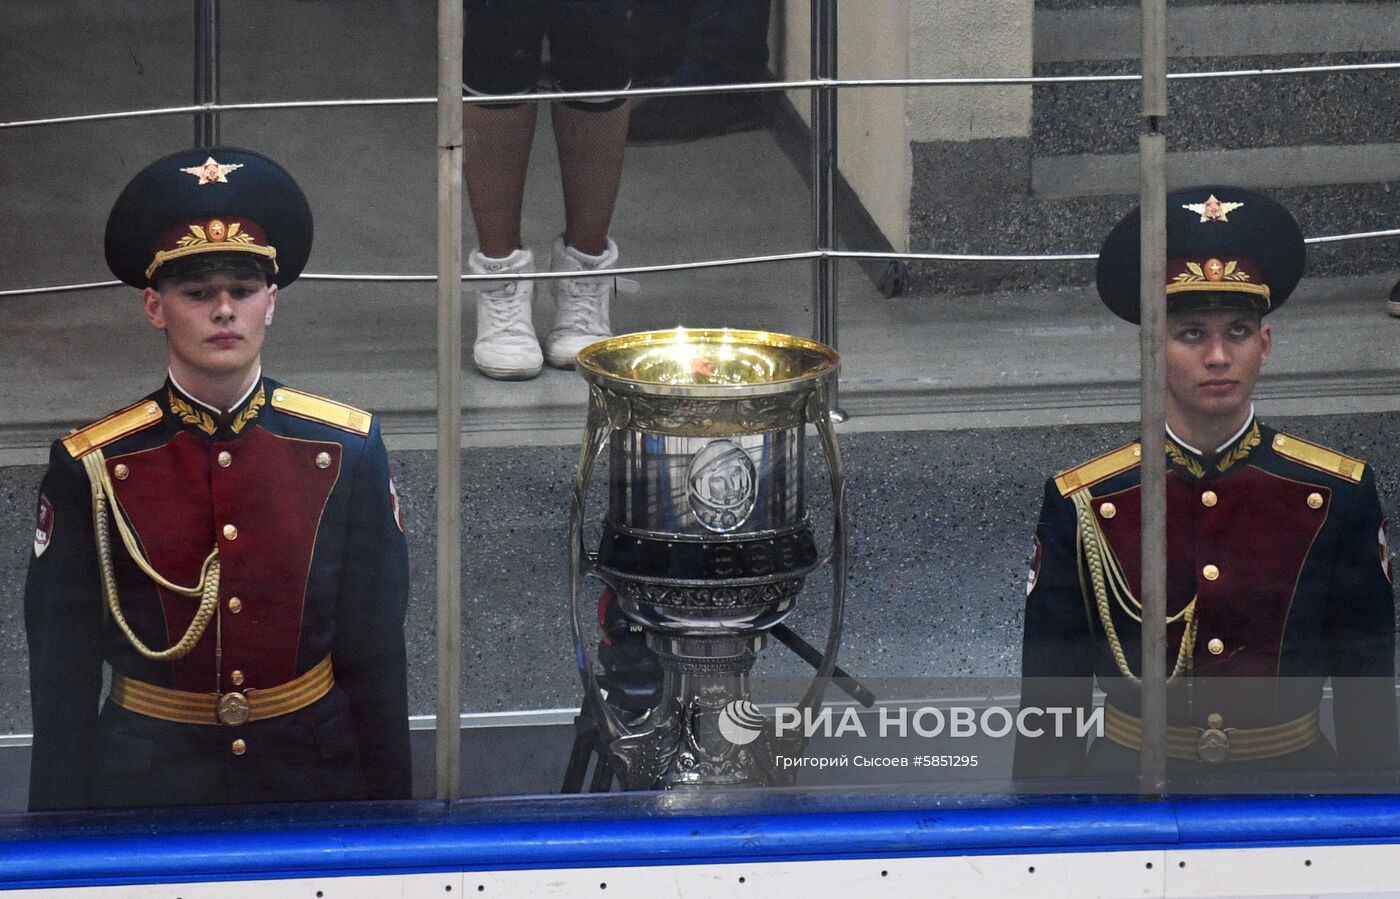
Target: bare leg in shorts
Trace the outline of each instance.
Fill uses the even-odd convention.
[[[517,275],[513,281],[478,281],[478,332],[472,355],[479,371],[498,379],[526,379],[538,374],[542,360],[533,325],[534,283],[518,276],[534,272],[534,254],[526,244],[522,224],[524,190],[537,117],[536,103],[512,101],[511,96],[531,92],[540,82],[543,44],[550,46],[550,76],[558,86],[586,90],[602,86],[623,88],[630,80],[625,41],[629,9],[627,0],[468,0],[468,28],[464,33],[464,84],[469,91],[493,97],[492,104],[468,104],[464,109],[464,176],[479,245],[467,258],[472,273]],[[565,210],[564,232],[554,242],[550,255],[552,271],[584,272],[614,266],[619,253],[608,235],[620,184],[630,108],[619,98],[551,103],[551,109]],[[609,306],[616,281],[578,277],[553,280],[549,290],[556,295],[555,315],[544,350],[551,365],[570,368],[579,347],[610,335]]]
[[[481,252],[490,257],[504,258],[523,245],[521,223],[524,190],[531,146],[536,125],[536,104],[526,103],[502,109],[470,104],[464,108],[464,176]]]
[[[598,256],[606,252],[609,229],[622,176],[624,150],[630,112],[630,102],[605,112],[583,111],[555,102],[552,106],[552,119],[559,158],[565,209],[565,243],[585,253]]]

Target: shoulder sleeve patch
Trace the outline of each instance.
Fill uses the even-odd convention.
[[[1055,481],[1062,497],[1067,497],[1079,490],[1093,485],[1132,468],[1141,462],[1141,449],[1139,443],[1132,443],[1101,455],[1082,464],[1057,475]]]
[[[284,387],[277,387],[272,394],[272,406],[280,411],[365,436],[369,434],[372,415],[366,411],[318,396]]]
[[[36,559],[42,556],[50,544],[53,534],[55,518],[54,508],[47,495],[41,492],[38,501],[34,542],[34,555]],[[1388,557],[1384,560],[1388,562]]]
[[[145,400],[76,431],[63,438],[64,445],[74,459],[79,459],[92,451],[159,422],[162,418],[160,406],[155,401]]]
[[[1294,436],[1280,432],[1273,437],[1272,445],[1275,452],[1284,457],[1321,471],[1341,477],[1354,483],[1361,482],[1365,467],[1364,462]]]

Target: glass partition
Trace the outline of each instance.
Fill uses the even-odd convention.
[[[1075,4],[1044,3],[1007,28],[1016,52],[962,69],[939,53],[968,26],[956,12],[858,16],[839,3],[837,86],[656,96],[671,61],[633,82],[632,114],[670,97],[745,97],[739,108],[672,106],[676,123],[700,114],[712,132],[568,147],[558,131],[596,125],[562,99],[539,101],[532,129],[518,130],[530,107],[483,105],[469,152],[524,134],[519,235],[535,264],[464,282],[463,532],[435,535],[434,193],[431,98],[436,20],[420,3],[332,8],[315,4],[227,4],[221,19],[221,102],[403,99],[382,105],[221,111],[221,142],[263,150],[295,173],[314,209],[317,241],[303,280],[283,293],[264,363],[290,385],[372,411],[382,427],[411,564],[404,639],[414,799],[433,797],[433,727],[462,726],[465,797],[671,787],[703,768],[719,787],[764,780],[777,787],[870,789],[863,799],[1097,791],[1134,795],[1141,710],[1112,701],[1133,694],[1137,529],[1133,449],[1090,462],[1138,440],[1138,330],[1099,301],[1093,260],[1106,233],[1137,204],[1133,83],[1028,83],[1037,76],[1124,74],[1136,61],[1074,55]],[[1252,611],[1207,613],[1205,594],[1169,586],[1169,771],[1179,792],[1385,791],[1391,783],[1388,750],[1367,727],[1393,735],[1393,601],[1384,513],[1400,502],[1383,450],[1394,425],[1394,343],[1377,303],[1394,274],[1384,239],[1312,243],[1308,274],[1287,309],[1269,316],[1272,354],[1254,396],[1263,442],[1246,426],[1194,469],[1189,439],[1168,440],[1169,578],[1244,579],[1221,605],[1261,592],[1282,604],[1265,633],[1226,634]],[[22,811],[31,723],[22,601],[30,526],[49,441],[131,402],[160,382],[161,338],[138,319],[134,292],[106,281],[97,239],[113,196],[146,161],[190,143],[188,114],[0,129],[10,261],[0,285],[7,371],[37,373],[5,390],[1,455],[10,543],[1,610],[0,722],[0,811]],[[686,431],[647,404],[662,390],[633,370],[604,372],[625,403],[610,405],[582,374],[541,361],[539,375],[489,377],[472,344],[491,323],[476,310],[482,290],[534,290],[525,318],[546,354],[571,277],[560,239],[570,215],[560,155],[594,176],[622,160],[605,230],[618,254],[603,264],[611,333],[723,329],[812,337],[821,299],[814,271],[833,265],[840,374],[831,381],[843,467],[844,519],[833,508],[820,402],[771,411],[774,376],[741,382],[743,410],[683,415]],[[9,2],[9,52],[0,55],[10,121],[187,104],[192,24],[184,6],[120,18],[94,3],[80,22]],[[1177,83],[1197,127],[1168,162],[1168,187],[1246,180],[1293,211],[1307,239],[1394,232],[1391,177],[1364,159],[1344,178],[1325,174],[1346,158],[1312,132],[1274,135],[1313,162],[1312,175],[1289,175],[1256,139],[1205,142],[1200,109],[1285,106],[1293,76]],[[694,609],[634,595],[599,604],[604,584],[584,581],[579,643],[617,708],[605,713],[581,686],[570,609],[570,500],[588,437],[600,439],[581,526],[583,559],[606,567],[629,539],[677,567],[647,586],[704,591],[714,607],[772,574],[682,570],[683,553],[779,553],[798,535],[778,608],[720,617],[753,665],[718,675],[700,650],[653,636]],[[434,576],[437,539],[462,541],[462,720],[435,722]],[[1077,739],[1029,783],[1012,781],[1015,752],[1041,745],[1020,717],[1024,652],[1040,659],[1036,699],[1082,705],[1096,749]],[[733,83],[806,81],[815,51],[806,3],[777,3],[768,21],[768,65]],[[614,715],[635,734],[665,697],[697,713],[665,744],[634,753],[617,743],[609,772],[586,767],[608,748],[574,718]],[[758,524],[706,525],[704,513],[740,485],[778,471],[792,480],[781,499],[808,519]],[[1231,530],[1172,541],[1186,500],[1201,529],[1205,464],[1225,493],[1232,473],[1265,478]],[[838,520],[847,527],[840,663],[815,709],[811,681],[831,629]],[[838,90],[833,181],[813,184],[812,96],[815,89]],[[487,177],[463,210],[465,255],[484,248],[481,212],[500,183]],[[1210,673],[1211,666],[1268,641],[1274,664]],[[1320,89],[1337,102],[1372,96],[1337,86],[1372,74],[1327,73]],[[91,79],[45,47],[98,59],[110,77]],[[837,224],[831,248],[818,247],[813,221],[831,203]],[[1024,79],[1019,84],[935,84],[951,76]],[[745,747],[768,760],[715,775]],[[684,657],[663,686],[657,650]],[[1212,689],[1244,712],[1203,709]],[[705,388],[715,360],[688,355]],[[1308,63],[1357,61],[1323,47]],[[1044,618],[1036,596],[1055,592],[1058,611]],[[1318,512],[1312,539],[1294,519]]]

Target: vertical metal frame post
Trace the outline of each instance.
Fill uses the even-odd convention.
[[[1142,42],[1141,49],[1143,112],[1147,128],[1140,137],[1141,281],[1140,357],[1141,361],[1141,593],[1142,649],[1140,789],[1145,796],[1159,796],[1166,790],[1166,485],[1165,440],[1166,230],[1165,135],[1160,132],[1160,121],[1167,115],[1166,46],[1166,0],[1141,0]]]
[[[436,705],[436,797],[452,801],[461,795],[460,691],[462,610],[460,530],[461,520],[461,478],[462,330],[461,326],[463,106],[462,97],[463,6],[460,0],[438,0],[438,46],[437,153],[438,157],[437,360],[436,621],[437,682]]]
[[[812,129],[812,203],[816,250],[834,250],[836,233],[835,190],[838,156],[837,87],[825,85],[812,88],[811,107]],[[837,75],[837,0],[811,0],[811,74],[813,79],[835,79]],[[815,259],[813,310],[813,337],[818,341],[837,349],[837,260],[829,255]],[[830,408],[837,422],[845,418],[839,411],[838,381],[834,376],[829,386]]]
[[[194,103],[201,104],[219,103],[220,81],[219,32],[219,9],[218,0],[194,0],[195,35],[194,84]],[[194,147],[214,146],[220,142],[219,127],[219,113],[211,111],[202,111],[195,114],[194,129]]]

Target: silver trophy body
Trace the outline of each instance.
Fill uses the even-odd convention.
[[[590,383],[590,406],[571,516],[573,618],[576,652],[588,708],[600,727],[606,755],[626,789],[785,783],[791,779],[775,764],[777,755],[801,754],[801,743],[783,743],[766,732],[749,698],[749,672],[770,630],[793,610],[807,573],[827,561],[833,566],[832,622],[817,679],[801,703],[815,707],[835,663],[843,606],[845,574],[844,482],[827,400],[827,385],[839,362],[834,350],[811,341],[764,332],[711,330],[651,332],[616,337],[590,346],[579,356],[579,370]],[[664,671],[660,703],[640,720],[626,720],[600,696],[583,640],[584,580],[595,576],[612,588],[626,616],[643,627]],[[814,424],[826,455],[833,499],[832,546],[819,554],[805,506],[804,461],[807,424]],[[599,551],[591,555],[582,543],[589,475],[606,447],[611,475]]]

